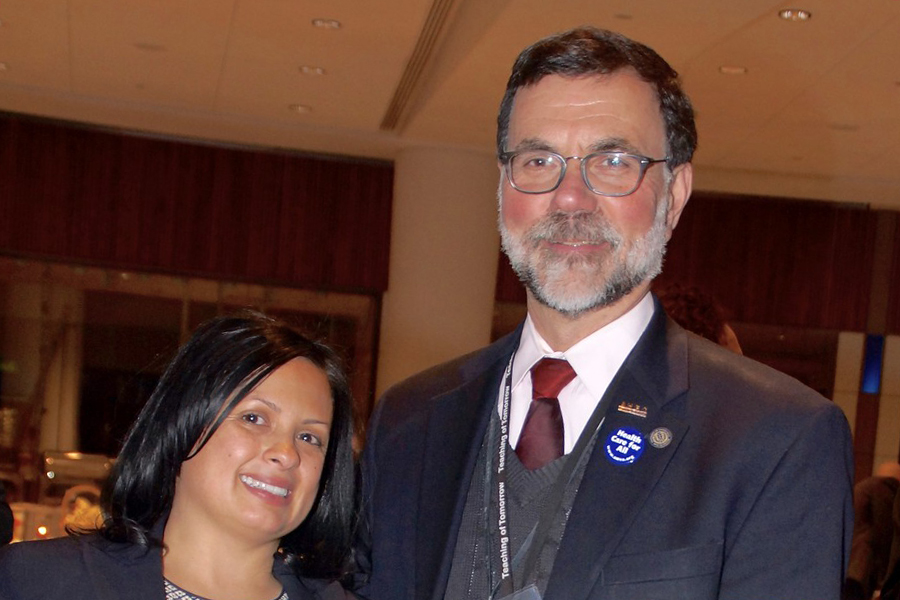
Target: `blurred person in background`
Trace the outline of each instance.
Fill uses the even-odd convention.
[[[346,573],[354,508],[351,400],[347,381],[334,352],[282,323],[253,312],[242,316],[217,318],[205,323],[179,351],[130,430],[101,499],[105,521],[98,531],[73,531],[69,537],[8,545],[0,551],[0,596],[3,600],[58,599],[73,600],[120,599],[303,600],[344,597],[343,588],[334,580]]]
[[[900,486],[900,464],[893,462],[886,462],[878,466],[873,475],[858,482],[854,487],[854,531],[851,545],[850,560],[844,587],[843,600],[869,600],[881,588],[887,572],[894,532],[893,519],[894,506]]]
[[[668,316],[685,329],[729,349],[738,354],[743,354],[735,332],[726,321],[724,308],[710,295],[705,293],[696,287],[674,284],[656,293]]]
[[[10,507],[6,499],[5,489],[2,481],[0,481],[0,546],[8,544],[12,539],[14,531],[14,516]]]

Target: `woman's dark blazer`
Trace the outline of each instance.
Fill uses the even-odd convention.
[[[165,600],[160,548],[145,549],[139,546],[111,542],[95,534],[47,540],[15,543],[0,549],[0,600]],[[298,578],[288,566],[276,558],[273,573],[282,584],[290,600],[343,600],[345,596],[340,584]]]

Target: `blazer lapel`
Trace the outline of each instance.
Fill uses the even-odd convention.
[[[98,600],[164,600],[165,596],[162,569],[161,549],[157,548],[144,548],[137,545],[112,543],[98,536],[87,543],[91,548],[85,552],[86,576],[91,580]]]
[[[546,593],[546,599],[578,600],[587,598],[600,576],[604,565],[628,529],[677,449],[689,425],[673,412],[665,410],[667,403],[687,390],[686,345],[683,332],[668,330],[666,316],[657,303],[656,313],[644,334],[608,389],[601,402],[605,406],[606,416],[598,434],[569,518]],[[627,433],[638,432],[642,438],[642,454],[632,463],[618,463],[607,456],[611,437],[623,430]],[[654,444],[649,443],[655,431]]]
[[[500,340],[489,349],[488,354],[462,365],[464,383],[459,387],[433,399],[434,405],[425,435],[423,478],[421,482],[416,538],[416,598],[442,598],[447,581],[470,482],[476,467],[477,458],[490,421],[491,409],[495,408],[504,369],[520,337],[520,328],[513,333]]]

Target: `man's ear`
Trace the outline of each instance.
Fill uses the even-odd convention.
[[[669,238],[677,225],[681,214],[687,203],[692,191],[692,183],[693,171],[691,163],[685,163],[675,168],[673,172],[673,177],[669,189],[668,197],[667,224]]]

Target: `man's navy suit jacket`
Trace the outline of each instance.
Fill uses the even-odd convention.
[[[657,301],[653,319],[602,399],[607,412],[574,503],[543,600],[838,600],[852,532],[852,452],[848,425],[840,408],[797,381],[684,331],[665,316]],[[363,507],[359,562],[363,575],[358,593],[372,600],[437,600],[443,598],[464,506],[476,459],[497,402],[502,374],[519,339],[521,329],[479,351],[414,376],[387,391],[371,419],[363,462]],[[606,440],[622,426],[639,430],[646,440],[654,430],[669,430],[672,441],[660,449],[649,445],[633,464],[615,464],[606,457]],[[618,410],[621,403],[646,408],[645,417]]]

